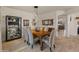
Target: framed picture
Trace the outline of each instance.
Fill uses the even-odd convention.
[[[62,21],[58,21],[58,24],[63,24],[63,22]]]
[[[49,24],[48,20],[43,20],[42,23],[44,25],[48,25]]]
[[[79,19],[79,17],[76,17],[76,19]]]
[[[60,30],[64,30],[64,25],[58,25],[58,29]]]
[[[79,25],[79,21],[77,21],[78,26]]]
[[[45,19],[47,20],[42,20],[42,25],[53,25],[53,19]]]
[[[49,25],[53,25],[53,19],[49,19]]]
[[[29,20],[23,20],[23,26],[29,26]]]

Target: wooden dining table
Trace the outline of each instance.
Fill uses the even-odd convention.
[[[51,34],[47,31],[41,30],[37,31],[33,29],[32,32],[32,34],[37,36],[38,38],[39,36],[40,42],[40,49],[42,50],[43,49],[42,44],[42,37],[46,35],[47,35]]]

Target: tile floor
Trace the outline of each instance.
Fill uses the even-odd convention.
[[[53,51],[56,52],[79,52],[79,36],[76,37],[78,38],[72,38],[74,39],[70,38],[59,37],[59,38],[55,40],[56,46],[55,50]],[[3,42],[3,49],[4,51],[15,52],[42,52],[40,50],[40,46],[39,45],[35,45],[33,49],[31,49],[26,43],[25,44],[23,39],[22,39],[19,39],[15,40],[7,42]],[[49,52],[49,49],[47,48],[42,51],[43,52]]]

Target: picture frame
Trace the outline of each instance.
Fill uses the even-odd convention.
[[[58,24],[63,24],[62,21],[58,21]]]
[[[23,22],[23,26],[29,26],[29,20],[24,19]]]
[[[76,19],[79,19],[79,17],[76,17]]]
[[[46,20],[42,20],[42,25],[53,25],[53,19],[44,19]]]
[[[53,25],[53,19],[49,19],[49,25]]]
[[[79,21],[77,21],[78,26],[79,25]]]

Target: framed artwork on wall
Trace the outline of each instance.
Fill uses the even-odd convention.
[[[29,26],[29,20],[24,19],[23,22],[23,26]]]
[[[42,25],[53,25],[53,19],[45,19],[47,20],[42,20]]]
[[[63,24],[63,22],[62,21],[58,21],[58,24]]]
[[[76,17],[76,19],[79,19],[79,17]]]
[[[49,21],[48,23],[48,20],[43,20],[42,23],[44,25],[48,25]]]
[[[49,19],[49,25],[53,25],[53,19]]]
[[[76,17],[77,25],[79,25],[79,17],[78,16]]]
[[[79,21],[77,21],[78,26],[79,25]]]

